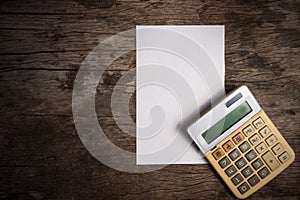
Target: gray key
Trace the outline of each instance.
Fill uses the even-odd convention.
[[[250,166],[246,167],[242,172],[242,173],[244,176],[246,178],[252,174],[253,172],[253,171],[250,167]]]
[[[239,190],[241,194],[243,194],[249,190],[250,189],[249,185],[245,182],[239,186],[238,189]]]
[[[237,172],[236,168],[232,165],[230,167],[225,170],[225,174],[226,173],[228,177],[230,177]]]
[[[236,163],[235,161],[235,163],[238,169],[240,169],[244,167],[247,163],[244,158],[239,159]]]
[[[262,165],[263,167],[263,163],[261,159],[259,157],[257,160],[252,163],[253,168],[256,170],[260,168]]]
[[[229,155],[232,161],[233,161],[239,157],[240,156],[240,152],[236,149],[233,150],[233,151],[229,153]]]
[[[256,184],[260,182],[259,177],[258,179],[257,175],[255,175],[251,177],[248,181],[251,186],[255,186]]]
[[[263,179],[270,174],[270,172],[265,166],[263,169],[258,172],[259,176]]]
[[[246,154],[246,157],[248,161],[250,161],[257,157],[257,154],[253,151],[255,150],[251,150],[250,152]]]
[[[219,161],[219,166],[220,164],[221,168],[224,168],[230,164],[230,162],[228,158],[227,157],[223,158],[223,159]]]
[[[234,184],[234,185],[238,185],[242,180],[243,182],[243,177],[239,174],[238,174],[231,179]]]
[[[250,150],[250,146],[248,142],[246,141],[240,145],[239,148],[243,153],[247,151],[249,148]]]

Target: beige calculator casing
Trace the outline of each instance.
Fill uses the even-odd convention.
[[[294,152],[266,114],[261,108],[249,89],[245,86],[242,86],[234,91],[195,122],[188,128],[188,132],[202,152],[234,194],[238,198],[243,199],[252,194],[263,186],[279,174],[293,162],[295,158]],[[202,136],[204,132],[219,121],[245,101],[246,101],[251,108],[253,110],[225,131],[209,144],[205,140]],[[245,166],[240,169],[235,165],[236,161],[243,158],[248,162]],[[224,157],[228,157],[230,164],[222,169],[219,163]],[[233,161],[229,155],[236,148],[240,154],[239,158]],[[224,172],[232,165],[236,168],[236,172],[230,177]],[[242,152],[239,146],[245,142],[250,143],[250,148],[246,152]],[[262,179],[258,173],[262,168],[266,168],[270,173]],[[243,179],[241,182],[236,185],[232,182],[233,177],[238,175],[239,173]],[[251,151],[253,150],[256,155],[255,159],[248,161],[245,155]],[[253,173],[246,178],[241,172],[249,166]],[[258,159],[262,160],[263,166],[256,170],[252,165]],[[246,182],[249,187],[245,193],[241,193],[238,188]],[[257,176],[259,181],[253,186],[250,185],[249,178]],[[237,134],[242,134],[243,139],[239,144],[233,139]],[[226,152],[223,145],[228,142],[233,145],[232,149]],[[218,149],[225,153],[217,159],[213,154]],[[263,122],[262,126],[255,126],[254,122],[260,118]],[[254,130],[248,134],[244,133],[245,129],[250,126]],[[254,135],[258,137],[258,142],[252,144],[250,138],[252,139]],[[262,132],[262,129],[267,126],[269,130],[265,136]],[[277,139],[274,143],[268,143],[271,136]],[[263,151],[264,152],[258,151],[258,145],[262,145],[265,147]],[[285,155],[288,155],[284,161],[279,160]],[[283,147],[280,149],[274,149],[277,145]],[[267,159],[270,155],[271,159]]]

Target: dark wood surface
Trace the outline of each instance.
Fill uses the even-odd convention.
[[[15,1],[0,1],[1,18],[0,75],[0,103],[1,107],[0,122],[0,198],[11,199],[230,199],[234,197],[209,165],[170,165],[160,170],[142,174],[133,174],[116,171],[102,164],[90,155],[81,142],[75,129],[71,107],[73,83],[80,65],[90,51],[103,40],[119,32],[133,28],[137,25],[185,25],[224,24],[226,32],[226,87],[227,92],[240,85],[248,85],[264,109],[285,137],[296,153],[296,160],[290,167],[251,197],[249,199],[299,199],[300,195],[300,116],[300,96],[299,85],[300,65],[299,54],[300,46],[299,1],[218,1],[170,0],[166,1],[144,0],[86,1],[82,0],[52,1]],[[110,107],[111,92],[119,78],[131,68],[135,68],[135,52],[131,52],[117,60],[107,69],[99,84],[96,105],[100,124],[113,142],[124,149],[135,152],[135,139],[121,132],[115,124]],[[135,103],[134,96],[131,105],[132,118],[135,118]]]

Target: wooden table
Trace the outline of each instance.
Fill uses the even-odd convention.
[[[142,174],[134,174],[117,171],[102,164],[89,154],[78,137],[73,120],[71,104],[73,83],[80,65],[91,50],[106,38],[139,25],[185,25],[224,24],[226,32],[226,90],[229,91],[240,85],[248,85],[264,109],[285,137],[296,153],[296,160],[288,169],[257,192],[249,199],[299,199],[300,195],[300,116],[300,96],[299,85],[300,65],[299,54],[300,46],[299,11],[299,2],[295,1],[218,1],[170,0],[166,1],[150,0],[138,0],[86,1],[82,0],[50,1],[25,1],[1,1],[1,33],[0,103],[1,107],[0,120],[0,198],[9,199],[165,199],[235,199],[213,169],[208,165],[170,165],[160,170]],[[135,139],[121,132],[116,125],[110,107],[111,94],[115,84],[128,70],[135,67],[135,52],[133,51],[118,59],[106,70],[98,85],[96,102],[99,121],[104,131],[113,142],[123,149],[135,152]],[[133,97],[130,105],[133,119],[135,117],[135,98]]]

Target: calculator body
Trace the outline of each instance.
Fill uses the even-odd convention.
[[[250,91],[246,86],[241,86],[230,94],[194,123],[188,128],[188,132],[207,159],[212,165],[237,198],[243,199],[252,194],[278,175],[294,161],[295,155],[292,149],[260,106]]]

